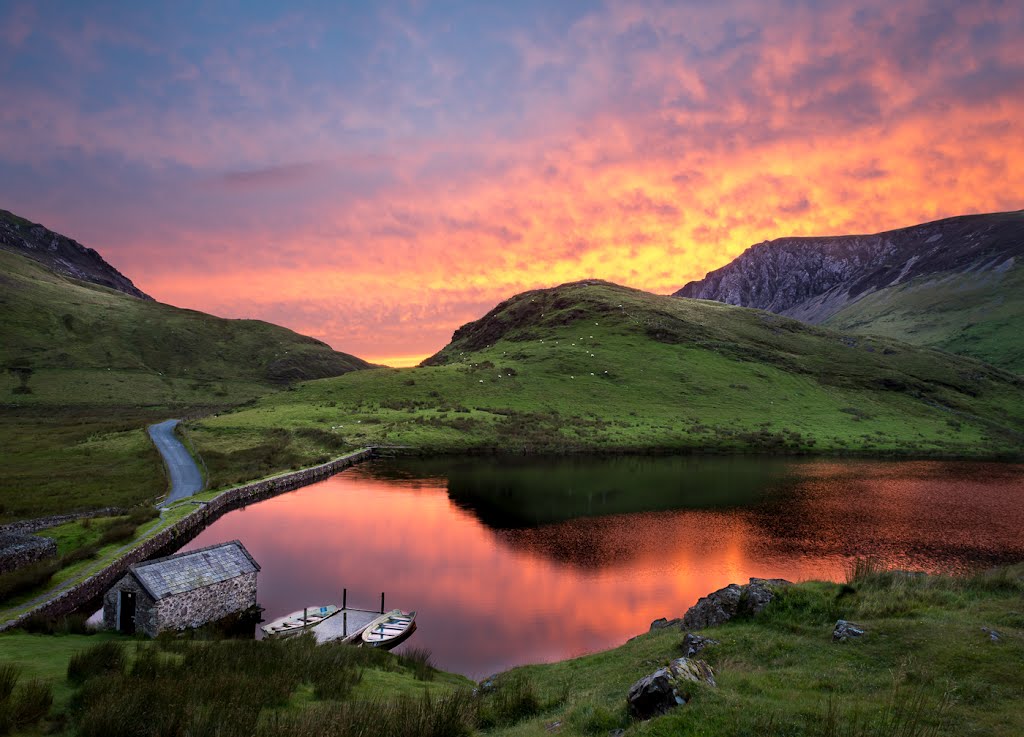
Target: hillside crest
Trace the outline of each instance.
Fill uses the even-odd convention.
[[[150,296],[138,289],[131,280],[111,265],[94,249],[86,247],[74,240],[4,210],[0,209],[0,249],[30,258],[58,274],[112,289],[143,300],[153,300]]]

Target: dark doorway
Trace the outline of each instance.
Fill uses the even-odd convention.
[[[135,634],[135,623],[136,601],[134,592],[124,591],[120,591],[120,598],[118,629],[122,632],[128,634]]]

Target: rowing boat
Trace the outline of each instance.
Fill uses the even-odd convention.
[[[416,628],[415,618],[416,612],[404,612],[398,609],[394,609],[371,622],[362,632],[361,638],[364,645],[386,649],[396,646],[410,636]]]
[[[311,607],[289,614],[260,627],[267,636],[275,635],[283,635],[295,633],[318,624],[341,610],[336,605],[328,605],[324,606]]]

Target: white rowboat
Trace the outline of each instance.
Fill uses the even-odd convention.
[[[361,638],[364,645],[388,649],[395,646],[410,636],[416,628],[415,620],[416,612],[405,612],[395,609],[382,615],[369,624],[362,632]]]
[[[313,626],[341,611],[336,605],[326,605],[306,608],[277,619],[260,627],[267,636],[292,634]]]

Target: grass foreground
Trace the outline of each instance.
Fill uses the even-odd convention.
[[[692,735],[826,737],[962,735],[1018,735],[1024,732],[1024,668],[1024,564],[965,577],[928,576],[858,567],[846,584],[808,582],[778,589],[776,598],[761,614],[702,631],[719,642],[698,655],[713,667],[718,687],[694,687],[689,703],[652,720],[640,721],[629,716],[625,697],[632,682],[679,656],[683,633],[673,627],[639,635],[618,648],[557,663],[518,667],[476,686],[463,677],[434,670],[425,651],[411,651],[402,656],[338,645],[316,646],[307,638],[290,641],[199,641],[168,637],[146,642],[113,635],[0,635],[0,675],[13,668],[17,682],[48,690],[52,704],[28,729],[82,735],[223,735],[307,735],[318,731],[344,735],[609,735]],[[865,637],[840,644],[831,642],[831,629],[838,618],[855,621],[866,629]]]

